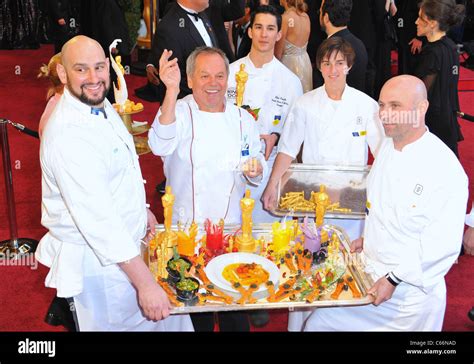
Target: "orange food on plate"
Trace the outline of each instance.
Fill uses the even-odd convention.
[[[237,283],[243,286],[249,286],[253,284],[259,285],[266,282],[269,278],[269,274],[260,264],[252,263],[235,263],[226,266],[223,270],[222,274],[223,278],[232,284]]]

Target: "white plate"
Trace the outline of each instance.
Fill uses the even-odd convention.
[[[235,297],[240,297],[240,293],[232,287],[231,283],[226,280],[222,275],[224,268],[230,264],[241,263],[253,263],[260,264],[269,274],[269,280],[273,282],[276,289],[280,276],[279,268],[271,261],[259,255],[248,253],[229,253],[218,256],[210,261],[207,265],[205,269],[206,274],[211,282],[218,288]],[[265,297],[268,295],[266,286],[263,283],[253,295],[253,297],[260,299]]]

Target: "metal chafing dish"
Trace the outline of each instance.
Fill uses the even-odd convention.
[[[211,312],[264,309],[279,309],[286,308],[290,310],[308,308],[364,305],[372,303],[374,299],[373,296],[367,294],[368,289],[373,285],[373,281],[369,275],[365,273],[364,268],[356,258],[358,256],[351,254],[349,249],[350,240],[343,229],[333,225],[325,225],[324,227],[336,233],[341,243],[345,267],[344,275],[349,275],[353,277],[358,288],[362,295],[360,298],[353,298],[350,291],[344,291],[337,300],[331,299],[330,295],[334,289],[328,289],[320,299],[311,303],[296,301],[285,300],[280,302],[268,302],[265,298],[259,299],[256,303],[243,305],[235,303],[230,304],[218,303],[207,303],[203,305],[175,306],[171,310],[171,314],[179,314],[203,312]],[[270,239],[272,231],[271,224],[258,224],[253,227],[253,234],[255,238],[264,237]],[[224,233],[233,233],[239,229],[240,226],[230,225],[225,227]],[[280,268],[280,283],[285,280],[283,268]],[[157,232],[164,231],[164,225],[157,225]],[[199,226],[199,237],[204,232],[203,227]],[[178,227],[173,226],[173,231]]]
[[[366,179],[370,170],[370,166],[357,167],[358,166],[329,166],[302,164],[292,164],[288,170],[283,176],[279,182],[278,187],[278,207],[271,212],[277,216],[306,217],[304,216],[315,217],[315,211],[307,211],[284,209],[280,208],[280,200],[286,193],[293,192],[304,192],[305,199],[309,201],[312,191],[317,192],[322,184],[326,186],[328,194],[332,203],[339,202],[340,208],[346,209],[350,209],[350,212],[326,211],[325,218],[348,219],[364,219],[365,215],[366,197]]]

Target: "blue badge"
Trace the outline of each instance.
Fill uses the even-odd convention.
[[[363,131],[357,132],[352,132],[352,136],[357,137],[361,136],[365,136],[367,133],[364,129]]]
[[[275,126],[279,124],[281,120],[281,115],[276,115],[274,116],[273,125],[275,125]]]
[[[244,138],[242,145],[241,154],[241,156],[249,156],[249,143],[247,141],[247,135],[245,135]]]

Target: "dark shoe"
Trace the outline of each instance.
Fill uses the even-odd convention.
[[[474,307],[472,307],[472,309],[468,312],[468,316],[470,319],[470,320],[474,321]]]
[[[68,301],[64,298],[55,297],[51,303],[44,321],[48,324],[53,326],[57,326],[61,325],[65,327],[69,331],[73,332],[77,331],[76,326],[73,315],[70,308]]]
[[[166,190],[165,192],[166,184],[166,179],[164,180],[156,186],[156,191],[161,194],[165,194]]]
[[[57,326],[62,325],[62,319],[58,316],[50,312],[48,312],[46,316],[44,322],[52,326]]]
[[[267,310],[258,310],[254,311],[249,311],[249,316],[252,326],[259,328],[263,327],[267,325],[270,319],[269,314]]]

